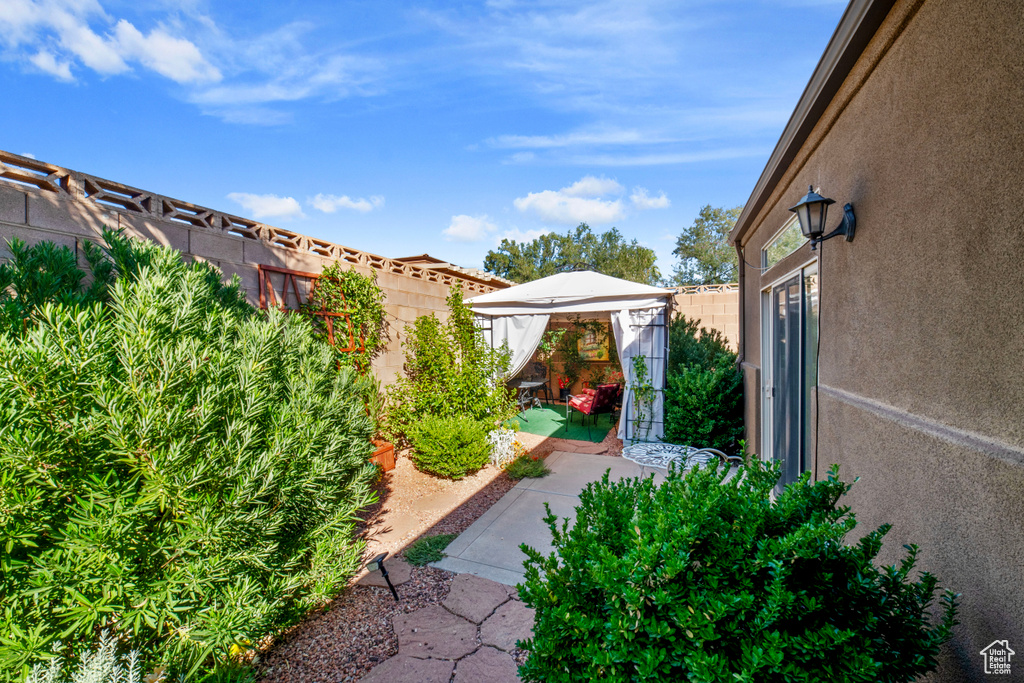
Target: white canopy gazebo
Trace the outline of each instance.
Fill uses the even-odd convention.
[[[552,317],[561,318],[578,315],[585,319],[608,319],[611,324],[626,384],[623,400],[623,417],[620,421],[618,437],[626,442],[642,440],[660,440],[663,435],[665,377],[668,343],[667,328],[673,300],[673,291],[619,279],[590,271],[562,273],[468,299],[487,341],[494,348],[507,343],[512,353],[510,376],[516,375],[534,354]],[[644,356],[655,395],[649,418],[643,420],[645,425],[636,424],[634,390],[636,382],[632,359],[637,356]]]

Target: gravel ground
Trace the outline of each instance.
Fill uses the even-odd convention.
[[[266,648],[257,659],[261,683],[336,683],[356,681],[376,665],[397,653],[397,639],[392,627],[393,616],[443,602],[448,593],[454,573],[428,567],[413,567],[410,581],[398,588],[402,602],[396,603],[387,589],[352,584],[337,598],[309,616]],[[395,469],[385,474],[378,486],[380,502],[364,512],[362,534],[368,544],[364,556],[367,560],[384,551],[394,556],[419,536],[462,532],[517,483],[492,465],[471,476],[458,481],[441,480],[417,471],[404,453],[397,456]],[[523,433],[517,436],[532,452],[545,456],[555,451],[601,450],[608,455],[621,455],[621,444],[612,433],[600,444],[545,438]],[[526,654],[518,650],[513,655],[521,665]],[[354,576],[353,582],[366,572]]]

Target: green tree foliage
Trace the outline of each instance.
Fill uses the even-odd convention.
[[[735,282],[737,278],[737,255],[732,245],[728,243],[728,234],[741,214],[743,206],[730,209],[718,208],[705,205],[693,223],[678,237],[673,254],[681,260],[673,272],[673,282],[678,285],[719,284]]]
[[[564,265],[591,264],[597,272],[622,279],[657,286],[662,279],[656,264],[656,255],[653,250],[641,245],[635,239],[628,243],[615,227],[599,235],[594,234],[586,223],[581,223],[578,227],[564,234],[548,233],[528,242],[503,239],[497,250],[489,251],[484,262],[485,270],[519,283],[523,283],[556,274]]]
[[[388,390],[387,427],[391,438],[407,437],[410,427],[427,416],[447,417],[468,416],[475,420],[487,422],[492,428],[515,413],[513,397],[503,384],[511,362],[508,349],[491,349],[476,327],[472,310],[463,300],[461,286],[454,286],[448,295],[449,316],[444,323],[433,314],[417,318],[414,324],[406,327],[403,343],[405,354],[404,372]]]
[[[524,680],[550,683],[575,682],[704,681],[708,683],[822,681],[894,683],[913,680],[936,667],[936,655],[956,623],[956,597],[947,591],[942,598],[942,617],[933,623],[930,613],[938,583],[934,575],[914,572],[917,548],[911,545],[900,564],[879,567],[874,564],[890,525],[884,525],[850,546],[844,540],[857,524],[848,507],[836,505],[850,487],[838,480],[835,467],[827,480],[811,484],[806,474],[773,501],[770,495],[780,474],[777,466],[766,467],[756,460],[727,480],[728,468],[712,466],[682,475],[674,469],[659,487],[651,478],[611,482],[608,475],[582,492],[574,526],[547,513],[555,551],[548,557],[523,544],[528,572],[519,594],[536,612],[533,638],[520,644],[529,654],[519,673]]]
[[[236,281],[224,286],[219,271],[204,263],[185,264],[177,251],[135,242],[107,232],[107,258],[96,259],[93,277],[107,285],[83,290],[84,276],[74,273],[74,256],[45,245],[15,249],[0,306],[28,314],[20,318],[9,316],[0,333],[0,672],[0,680],[13,680],[58,640],[73,648],[85,648],[106,627],[141,652],[148,670],[161,663],[192,681],[227,667],[229,652],[277,631],[341,590],[359,565],[362,545],[352,538],[357,511],[372,502],[371,423],[363,406],[361,381],[351,368],[338,369],[334,351],[316,338],[306,317],[258,311],[246,303]],[[62,282],[40,294],[40,282]]]
[[[699,319],[689,319],[682,315],[677,315],[669,324],[669,353],[668,370],[669,374],[677,373],[686,367],[697,365],[703,368],[710,368],[723,365],[734,364],[737,356],[728,346],[728,341],[718,330],[699,327]]]

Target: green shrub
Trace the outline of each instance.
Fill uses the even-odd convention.
[[[514,396],[504,385],[511,353],[506,349],[491,349],[475,325],[473,311],[463,302],[461,287],[456,286],[451,289],[447,302],[450,310],[448,320],[443,322],[433,315],[419,317],[413,325],[406,327],[403,344],[406,358],[404,372],[388,390],[387,425],[390,438],[399,440],[410,435],[409,428],[426,416],[450,417],[464,416],[496,426],[516,413]]]
[[[350,342],[349,327],[350,322],[357,349],[350,351],[338,351],[339,360],[344,364],[352,365],[364,373],[369,371],[371,361],[384,350],[389,340],[385,306],[385,294],[378,284],[376,272],[372,270],[370,275],[364,275],[350,268],[343,268],[339,261],[325,267],[302,310],[311,317],[314,329],[320,339],[327,341],[330,337],[325,318],[316,314],[322,311],[337,313],[347,313],[349,317],[332,317],[332,324],[335,347],[339,349],[348,347]]]
[[[697,327],[697,322],[678,315],[669,325],[669,358],[664,408],[664,441],[701,448],[711,447],[731,453],[737,451],[737,444],[743,433],[743,390],[742,373],[735,367],[736,355],[727,347],[725,338],[716,330]]]
[[[407,432],[413,448],[410,456],[417,468],[428,473],[453,479],[459,479],[482,468],[489,462],[492,445],[487,436],[490,430],[488,424],[467,416],[445,417],[429,415],[410,426]]]
[[[728,346],[726,338],[717,330],[698,327],[699,321],[678,314],[669,324],[669,359],[667,369],[668,374],[677,374],[685,368],[697,366],[707,369],[735,363],[736,355]]]
[[[546,464],[543,458],[535,457],[525,454],[518,457],[507,466],[505,471],[509,477],[513,479],[534,478],[542,478],[548,475],[551,471]]]
[[[457,534],[440,534],[437,535],[419,538],[403,551],[403,555],[410,564],[417,566],[423,566],[431,562],[440,561],[444,556],[443,550],[456,538]]]
[[[91,651],[83,651],[78,662],[67,670],[59,648],[44,665],[36,664],[29,676],[25,679],[25,683],[64,683],[68,680],[72,683],[144,683],[144,672],[140,667],[139,653],[133,650],[125,656],[117,656],[118,644],[116,638],[104,630],[96,647]]]
[[[337,368],[334,351],[316,339],[305,317],[255,310],[244,301],[236,281],[225,287],[217,270],[203,263],[185,264],[177,252],[107,234],[108,256],[95,262],[92,275],[108,285],[88,292],[73,273],[44,297],[26,303],[27,317],[0,329],[0,672],[0,681],[19,678],[59,640],[75,648],[87,647],[101,629],[108,628],[140,652],[148,671],[160,663],[191,680],[224,668],[231,648],[260,640],[339,592],[358,567],[362,545],[352,539],[356,512],[372,501],[371,424],[360,398],[362,386],[353,370]],[[23,272],[51,246],[18,253],[7,277]],[[10,309],[31,289],[31,279],[18,276],[5,296]]]
[[[592,483],[582,492],[574,527],[548,514],[555,552],[547,558],[525,545],[527,573],[519,595],[537,611],[533,638],[522,645],[530,653],[519,674],[527,681],[701,681],[731,683],[738,681],[909,681],[935,667],[937,652],[955,624],[955,595],[944,594],[942,620],[932,626],[929,613],[938,580],[927,572],[912,580],[917,550],[913,545],[900,565],[878,568],[872,563],[890,526],[884,525],[852,546],[842,541],[855,527],[854,515],[836,503],[850,487],[837,480],[835,467],[827,480],[809,484],[807,474],[773,501],[769,498],[780,471],[755,462],[727,481],[728,468],[709,467],[683,475],[673,470],[659,488],[651,479]]]
[[[736,452],[744,429],[742,400],[743,396],[742,373],[731,364],[705,370],[697,366],[682,369],[679,373],[669,375],[665,404],[664,440],[670,443],[682,444],[700,448],[714,448],[730,453]]]
[[[14,239],[8,244],[12,255],[9,262],[0,264],[0,328],[18,336],[23,333],[33,311],[45,303],[68,305],[79,305],[104,299],[112,277],[112,264],[103,258],[103,252],[89,242],[85,243],[84,253],[93,271],[93,280],[89,287],[84,286],[86,274],[78,268],[76,254],[69,248],[44,241],[30,248],[22,240]]]

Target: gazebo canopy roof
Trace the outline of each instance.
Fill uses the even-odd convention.
[[[467,299],[475,313],[492,316],[597,312],[654,308],[666,305],[674,291],[619,279],[591,271],[561,273],[523,284]]]

